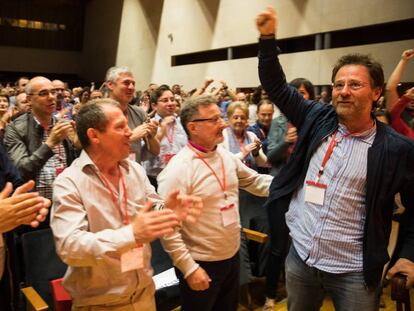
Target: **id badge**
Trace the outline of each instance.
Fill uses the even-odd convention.
[[[305,190],[305,202],[313,203],[322,206],[324,203],[325,192],[327,187],[327,185],[310,181],[306,181]]]
[[[229,204],[227,204],[227,205],[220,209],[222,220],[223,226],[225,227],[238,221],[239,217],[238,213],[237,212],[236,205],[233,203]]]
[[[139,246],[141,247],[136,247],[126,252],[121,255],[121,271],[124,272],[140,269],[144,268],[143,251],[143,246]]]
[[[167,153],[169,154],[164,154],[163,156],[163,160],[164,164],[168,164],[171,159],[176,155],[172,153]]]
[[[63,172],[65,168],[63,167],[57,167],[55,171],[56,175],[57,176]]]

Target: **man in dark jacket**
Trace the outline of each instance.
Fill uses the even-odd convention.
[[[72,121],[60,120],[52,116],[56,108],[56,91],[53,86],[51,81],[44,77],[39,76],[30,80],[26,87],[27,99],[31,104],[32,112],[24,114],[16,119],[7,127],[4,140],[4,144],[12,161],[18,169],[23,179],[27,181],[32,179],[36,181],[36,190],[45,197],[52,200],[52,184],[57,175],[65,168],[70,165],[75,157],[75,150],[72,143],[75,139],[75,134]],[[72,141],[68,138],[72,137]]]
[[[290,160],[271,185],[267,206],[271,227],[280,224],[280,211],[287,210],[286,218],[293,244],[286,259],[286,277],[289,310],[319,310],[326,292],[330,293],[336,309],[357,310],[378,310],[378,287],[384,265],[388,259],[387,247],[391,226],[394,196],[400,192],[403,205],[408,209],[407,217],[411,217],[399,259],[395,265],[395,271],[405,271],[405,261],[414,262],[414,222],[412,210],[414,206],[414,144],[373,118],[371,112],[374,104],[381,94],[384,78],[381,65],[366,55],[356,54],[346,55],[339,59],[332,72],[332,106],[324,105],[312,100],[306,100],[294,89],[288,86],[277,56],[279,52],[275,38],[276,26],[276,14],[271,7],[257,17],[257,27],[261,35],[259,45],[259,73],[261,82],[269,97],[298,129],[298,139]]]

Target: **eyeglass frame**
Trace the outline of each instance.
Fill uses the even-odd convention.
[[[224,118],[220,115],[221,116],[217,116],[212,118],[205,118],[195,119],[188,122],[209,122],[215,124],[219,124],[217,123],[221,120],[224,121]]]
[[[335,81],[335,82],[331,84],[332,88],[336,91],[341,91],[347,86],[353,91],[357,91],[370,84],[368,83],[356,80],[352,80],[348,82],[340,81]],[[343,83],[343,85],[341,86],[336,85],[339,83]]]

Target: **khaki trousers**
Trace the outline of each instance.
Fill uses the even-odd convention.
[[[108,305],[105,304],[101,305],[81,306],[72,306],[72,311],[156,311],[156,307],[154,295],[155,291],[154,283],[152,283],[140,291],[135,292],[129,299],[129,301],[122,301],[116,304],[112,304]]]

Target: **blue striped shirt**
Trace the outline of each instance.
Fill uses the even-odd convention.
[[[315,181],[316,177],[333,135],[324,140],[314,154],[311,159],[304,183],[293,195],[290,203],[289,210],[286,214],[286,220],[295,248],[300,256],[308,265],[330,273],[362,272],[363,268],[363,235],[366,212],[365,200],[366,194],[366,178],[368,149],[373,143],[376,132],[376,126],[360,134],[351,136],[345,127],[340,123],[336,137],[337,143],[327,163],[319,182],[327,185],[323,206],[304,201],[306,180]]]

